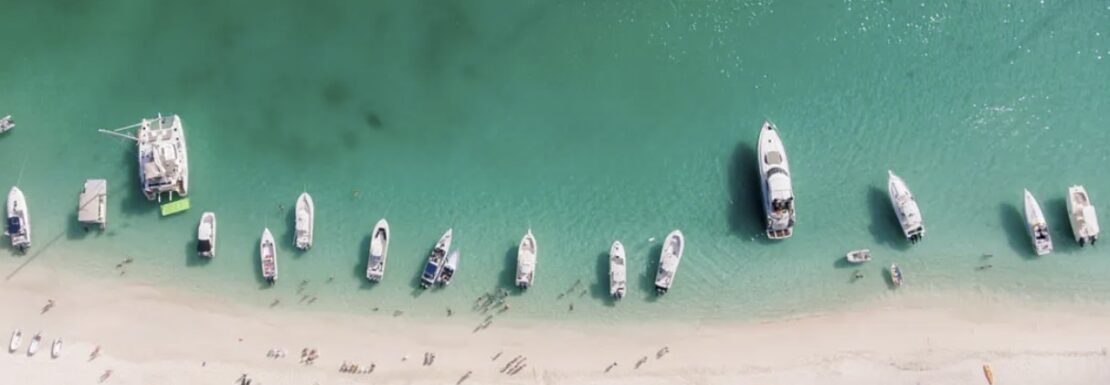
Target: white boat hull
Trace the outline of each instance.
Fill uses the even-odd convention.
[[[26,251],[31,245],[31,225],[29,211],[24,194],[18,187],[12,187],[8,194],[7,205],[7,216],[5,226],[5,234],[9,236],[13,247],[21,251]]]
[[[1067,208],[1069,213],[1069,218],[1075,240],[1082,246],[1089,244],[1094,245],[1097,241],[1100,230],[1097,216],[1094,205],[1091,203],[1090,198],[1084,187],[1078,186],[1071,186],[1068,190]]]
[[[371,235],[371,244],[368,257],[368,263],[366,275],[367,279],[374,282],[379,282],[384,277],[388,255],[390,233],[388,222],[383,218],[377,222]]]
[[[41,340],[41,334],[36,334],[32,339],[30,343],[27,352],[27,356],[31,356],[35,355],[38,351],[40,346]]]
[[[9,353],[13,353],[18,350],[21,345],[22,339],[22,334],[20,330],[15,330],[12,335],[10,340],[9,347]]]
[[[271,285],[275,283],[279,275],[277,260],[275,243],[272,235],[268,228],[265,228],[260,243],[260,249],[261,271],[263,278]]]
[[[517,262],[517,269],[515,282],[517,287],[524,289],[531,287],[534,283],[534,279],[537,260],[538,250],[535,238],[530,228],[522,239],[518,247]]]
[[[658,295],[662,295],[669,291],[673,284],[676,273],[682,258],[685,244],[684,236],[680,230],[673,230],[665,239],[660,255],[659,267],[655,281],[655,287]]]
[[[198,228],[198,255],[207,258],[214,258],[216,254],[217,228],[217,223],[215,214],[211,212],[205,212],[202,215]]]
[[[785,239],[792,237],[795,220],[795,203],[790,166],[785,149],[774,125],[769,122],[765,122],[761,129],[759,137],[759,160],[763,205],[766,222],[766,234],[771,239]]]
[[[461,253],[458,249],[455,249],[450,252],[446,258],[441,272],[439,276],[438,283],[443,286],[448,286],[452,281],[454,276],[457,271],[459,261]]]
[[[54,360],[55,359],[59,358],[61,354],[62,346],[63,341],[60,338],[55,340],[54,341],[51,348],[51,356]]]
[[[1039,204],[1029,191],[1025,189],[1024,196],[1024,214],[1026,222],[1026,228],[1032,242],[1035,254],[1039,256],[1051,253],[1053,249],[1053,245],[1048,225]]]
[[[295,208],[295,241],[294,246],[301,250],[307,250],[312,247],[314,236],[314,215],[315,211],[313,199],[307,192],[303,192],[298,198]]]
[[[847,253],[846,258],[849,263],[856,264],[861,264],[867,262],[871,260],[871,255],[869,249],[862,249],[860,250],[855,250]]]
[[[911,243],[916,243],[923,239],[925,233],[925,229],[922,216],[913,194],[908,188],[902,179],[892,172],[888,170],[888,191],[892,205],[904,235]]]
[[[901,270],[896,264],[892,264],[889,270],[891,282],[897,287],[902,286],[904,278]]]
[[[610,293],[613,298],[619,300],[623,298],[626,294],[627,288],[627,262],[623,245],[619,241],[615,241],[612,245],[609,253],[610,269]]]
[[[451,245],[453,236],[453,229],[448,229],[441,237],[433,248],[427,259],[424,270],[421,276],[421,286],[426,289],[434,285],[438,280]]]

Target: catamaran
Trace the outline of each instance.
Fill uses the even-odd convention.
[[[389,243],[389,226],[387,220],[383,218],[377,222],[374,228],[369,252],[366,276],[370,281],[379,282],[384,276]]]
[[[766,216],[766,233],[770,239],[785,239],[791,237],[795,220],[795,210],[790,167],[784,147],[775,126],[769,122],[764,122],[760,132],[758,144],[760,172],[764,211]]]
[[[457,248],[449,253],[444,264],[438,280],[438,283],[443,286],[448,286],[451,282],[458,266],[460,256],[460,252]]]
[[[13,186],[8,195],[7,204],[7,225],[5,234],[10,237],[12,246],[24,253],[31,245],[31,227],[28,208],[24,195],[19,188]]]
[[[78,221],[82,223],[94,224],[98,225],[102,229],[106,228],[107,181],[103,179],[90,179],[85,182],[83,189],[79,195],[78,210]]]
[[[1037,201],[1029,191],[1025,189],[1024,194],[1024,212],[1027,229],[1032,241],[1036,255],[1045,255],[1051,253],[1053,249],[1053,244],[1049,233],[1049,229],[1043,213]]]
[[[0,119],[0,133],[7,132],[15,127],[15,122],[11,115],[8,115]]]
[[[522,289],[527,289],[533,285],[537,259],[537,247],[536,240],[530,228],[522,239],[518,247],[516,279],[515,280],[516,286]]]
[[[922,239],[925,234],[925,228],[923,224],[923,219],[919,208],[912,193],[908,188],[903,180],[888,169],[888,190],[892,205],[902,228],[905,237],[913,243],[916,243]]]
[[[1094,206],[1090,202],[1089,196],[1083,186],[1076,185],[1069,187],[1068,191],[1067,208],[1069,212],[1070,223],[1076,240],[1081,247],[1088,244],[1094,245],[1097,240],[1099,232],[1099,228],[1098,221]]]
[[[138,152],[139,173],[142,191],[148,200],[161,202],[163,193],[171,202],[174,194],[185,198],[188,194],[188,160],[185,137],[182,122],[178,115],[163,116],[159,114],[156,118],[142,120],[136,124],[112,130],[101,129],[100,132],[129,139],[137,142]],[[135,134],[128,134],[127,131],[138,128]],[[187,209],[188,205],[184,205],[181,210]]]
[[[426,289],[435,284],[439,276],[452,241],[452,229],[448,229],[437,242],[428,256],[426,265],[421,276],[421,286]]]
[[[663,295],[671,288],[683,254],[685,240],[681,231],[677,229],[668,234],[664,242],[660,255],[659,267],[655,281],[655,286],[657,295]]]
[[[613,298],[619,300],[625,296],[627,288],[627,278],[625,250],[620,241],[614,241],[611,247],[609,255],[610,257],[610,293]]]
[[[278,277],[278,269],[275,245],[273,237],[269,229],[265,227],[260,243],[260,253],[262,276],[271,285],[275,283]]]
[[[197,246],[197,251],[199,256],[209,258],[213,258],[216,254],[216,247],[217,223],[215,214],[211,212],[204,212],[198,226],[197,235],[198,233]]]
[[[301,250],[307,250],[312,247],[314,235],[314,214],[315,212],[314,203],[311,197],[307,192],[303,192],[298,198],[295,210],[295,247]]]

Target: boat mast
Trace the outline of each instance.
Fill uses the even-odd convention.
[[[146,122],[142,122],[131,125],[111,130],[107,129],[99,129],[98,132],[131,140],[138,141],[138,138],[125,132],[120,132],[130,130],[143,125]]]

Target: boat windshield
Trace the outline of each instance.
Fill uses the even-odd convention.
[[[429,263],[425,267],[423,275],[426,277],[430,278],[435,276],[438,269],[439,268],[435,264]]]
[[[11,234],[19,234],[21,231],[21,223],[19,217],[8,217],[8,232]]]
[[[212,248],[211,242],[208,240],[200,240],[197,244],[197,251],[200,252],[207,252],[211,250]]]

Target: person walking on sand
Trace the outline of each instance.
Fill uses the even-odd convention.
[[[99,382],[103,382],[105,381],[112,375],[113,371],[111,369],[107,369],[101,376],[100,375]]]

